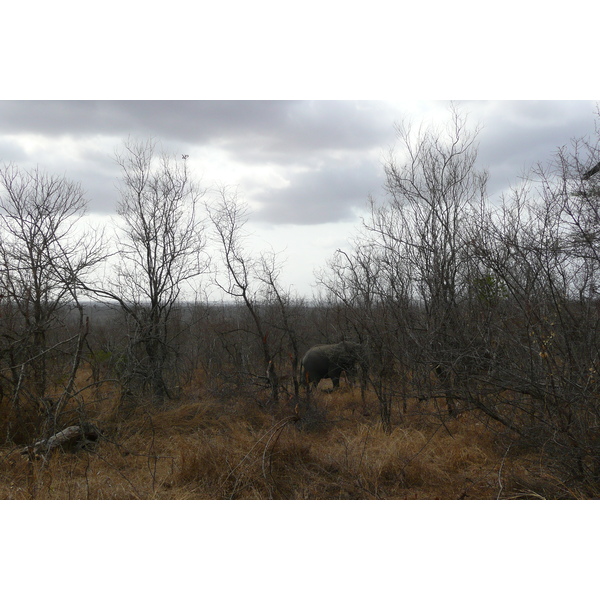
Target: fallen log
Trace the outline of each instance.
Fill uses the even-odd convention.
[[[25,447],[21,452],[21,454],[35,457],[44,454],[46,455],[56,448],[61,447],[67,447],[71,449],[78,449],[91,442],[95,442],[99,439],[100,432],[96,426],[87,423],[83,425],[76,425],[67,427],[49,438],[36,441],[33,445]]]

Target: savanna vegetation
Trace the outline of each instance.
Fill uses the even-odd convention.
[[[6,499],[582,499],[600,497],[600,186],[592,167],[600,161],[597,140],[574,140],[537,167],[501,198],[490,198],[477,157],[477,133],[453,110],[444,130],[397,125],[398,146],[385,162],[385,197],[370,200],[369,211],[349,250],[339,251],[316,273],[318,295],[309,299],[292,294],[280,284],[283,265],[276,254],[253,254],[246,240],[247,209],[231,187],[212,192],[198,187],[184,158],[159,155],[153,142],[127,141],[117,159],[121,172],[118,231],[110,241],[101,231],[83,231],[81,220],[86,204],[81,185],[41,171],[3,165],[0,172],[0,497]],[[303,353],[315,343],[361,342],[368,360],[358,386],[350,372],[335,393],[326,380],[315,391],[303,385],[300,364]]]

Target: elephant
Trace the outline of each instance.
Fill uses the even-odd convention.
[[[303,383],[316,388],[321,379],[331,378],[334,390],[339,387],[339,383],[341,372],[354,373],[357,362],[363,369],[366,369],[363,348],[360,343],[345,341],[335,344],[326,344],[314,346],[307,351],[301,362],[301,374]]]

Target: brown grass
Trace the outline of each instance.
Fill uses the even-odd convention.
[[[94,449],[69,452],[58,450],[45,459],[30,460],[20,454],[21,447],[9,443],[0,448],[0,499],[473,499],[553,497],[557,488],[550,477],[534,469],[533,456],[510,456],[498,442],[497,435],[470,413],[442,424],[432,408],[410,401],[406,415],[395,408],[393,429],[387,434],[379,424],[377,401],[370,397],[364,410],[358,391],[345,388],[333,394],[316,393],[311,410],[298,417],[293,406],[264,409],[265,398],[219,400],[212,398],[197,398],[160,410],[141,405],[124,417],[117,409],[114,397],[95,403],[90,415],[102,428],[104,435]]]

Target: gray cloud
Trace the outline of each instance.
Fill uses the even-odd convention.
[[[392,124],[396,114],[386,103],[359,103],[325,101],[321,102],[297,102],[288,105],[285,114],[265,128],[253,130],[253,134],[232,132],[231,138],[222,143],[222,147],[230,151],[233,157],[246,162],[272,161],[281,164],[296,163],[306,161],[308,153],[342,150],[363,152],[374,147],[379,148],[384,144],[393,142],[394,136]]]
[[[317,224],[353,220],[356,216],[356,211],[365,207],[369,194],[379,194],[383,181],[383,172],[378,163],[371,161],[330,161],[319,169],[295,174],[290,179],[290,186],[283,189],[268,190],[261,196],[257,195],[256,199],[261,203],[261,207],[254,215],[255,220],[283,224]]]
[[[286,102],[186,101],[1,101],[0,106],[0,126],[5,133],[36,133],[51,136],[71,135],[75,136],[98,135],[128,136],[128,134],[160,137],[202,144],[222,136],[230,136],[234,131],[242,135],[254,129],[258,130],[271,129],[283,120],[288,108],[292,103]]]
[[[382,154],[395,142],[393,124],[406,116],[417,124],[432,110],[438,112],[445,103],[428,103],[422,113],[407,114],[403,105],[386,102],[304,101],[0,101],[0,161],[14,161],[27,166],[35,164],[81,182],[91,201],[90,210],[106,213],[114,212],[117,196],[115,185],[119,173],[113,159],[117,143],[131,135],[142,138],[155,137],[170,153],[191,153],[197,147],[205,154],[214,150],[231,162],[233,174],[239,166],[241,180],[224,182],[241,185],[242,193],[261,205],[254,218],[273,223],[314,223],[337,222],[354,218],[356,209],[364,207],[368,194],[381,195],[382,168],[373,155]],[[490,193],[495,194],[508,187],[529,166],[549,159],[558,146],[568,144],[570,139],[594,133],[594,103],[590,102],[461,102],[458,106],[472,113],[471,123],[481,122],[483,128],[480,137],[480,165],[490,170]],[[252,180],[252,168],[268,165],[274,173],[290,182],[289,187],[275,189],[261,170]],[[51,142],[49,151],[18,140],[27,133]],[[203,182],[210,185],[211,173],[202,172]],[[407,110],[419,111],[419,103],[410,103]]]
[[[360,148],[377,142],[390,131],[391,108],[385,103],[333,101],[59,101],[0,101],[0,128],[6,133],[39,133],[50,136],[70,135],[79,136],[100,134],[125,137],[130,133],[134,135],[151,136],[194,144],[220,144],[236,154],[239,146],[247,156],[249,148],[257,155],[262,149],[275,155],[302,149]]]
[[[27,154],[19,144],[13,140],[0,138],[0,163],[19,162],[26,160]]]
[[[588,101],[561,102],[557,101],[515,101],[489,103],[482,111],[483,128],[479,138],[480,147],[479,158],[480,165],[490,170],[489,194],[495,194],[516,183],[518,177],[537,163],[547,163],[559,146],[568,145],[572,139],[589,136],[594,133],[594,119],[595,103]]]
[[[39,164],[47,169],[62,172],[82,182],[91,200],[91,210],[106,213],[114,212],[117,197],[114,186],[118,173],[113,157],[116,146],[130,135],[143,138],[154,136],[168,152],[191,153],[194,147],[222,150],[231,162],[248,166],[271,163],[281,170],[291,166],[312,171],[303,176],[293,175],[292,189],[286,192],[269,189],[257,190],[264,205],[261,218],[283,223],[296,218],[301,222],[321,222],[325,218],[336,220],[350,216],[343,203],[358,204],[358,190],[368,189],[370,185],[360,185],[360,170],[341,175],[339,166],[334,162],[331,173],[326,174],[324,165],[331,163],[331,153],[342,154],[352,162],[363,161],[368,151],[393,142],[393,122],[397,114],[388,102],[305,101],[1,101],[0,106],[0,131],[17,136],[25,134],[41,135],[59,145],[64,138],[74,139],[81,146],[76,160],[68,160],[55,154],[38,152],[27,156],[14,144],[10,153],[22,162]],[[305,213],[294,208],[297,201],[311,202],[320,197],[320,210]],[[100,137],[106,138],[101,148],[89,146],[88,141]],[[288,209],[282,204],[289,201],[292,206]]]

